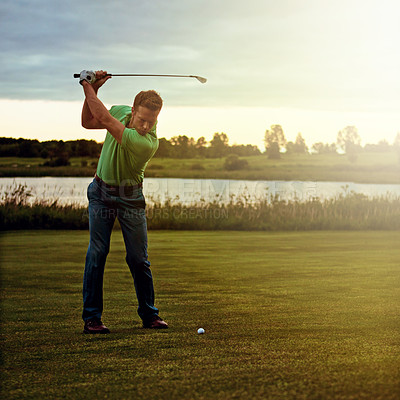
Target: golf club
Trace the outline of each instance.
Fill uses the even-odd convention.
[[[194,78],[196,79],[203,84],[207,82],[207,79],[203,77],[199,76],[191,75],[183,75],[163,74],[107,74],[108,76],[117,77],[169,77],[180,78]],[[74,74],[74,78],[79,78],[81,74]]]

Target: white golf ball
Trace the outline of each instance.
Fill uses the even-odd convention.
[[[198,334],[204,334],[205,332],[206,331],[202,328],[199,328],[197,331]]]

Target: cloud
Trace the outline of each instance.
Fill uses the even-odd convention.
[[[283,0],[279,2],[256,0],[224,2],[184,0],[156,0],[149,2],[90,0],[83,3],[79,1],[42,0],[30,1],[3,0],[0,6],[1,24],[0,61],[3,69],[0,81],[2,98],[21,99],[80,100],[83,95],[72,74],[84,69],[106,69],[114,73],[151,73],[194,74],[206,76],[209,84],[200,86],[196,81],[113,79],[103,90],[104,101],[130,101],[134,92],[143,88],[156,87],[166,98],[169,104],[179,106],[251,106],[311,108],[316,109],[344,109],[395,108],[399,106],[398,92],[400,88],[398,73],[400,60],[396,49],[400,33],[396,17],[399,11],[397,3],[386,0],[381,1],[341,0],[334,2],[323,0]]]

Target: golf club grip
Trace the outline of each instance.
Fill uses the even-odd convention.
[[[72,76],[75,78],[79,78],[80,76],[80,74],[78,73],[76,73]],[[112,76],[112,74],[107,74],[107,76]]]

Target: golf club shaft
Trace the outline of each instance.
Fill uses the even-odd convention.
[[[175,77],[182,78],[194,78],[201,82],[202,83],[206,83],[207,79],[199,76],[191,75],[184,75],[164,74],[107,74],[108,76],[123,77],[172,77],[177,78]],[[79,78],[81,74],[74,74],[74,78]]]

